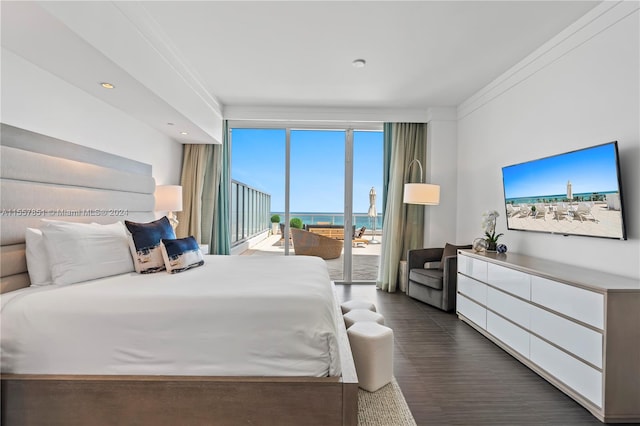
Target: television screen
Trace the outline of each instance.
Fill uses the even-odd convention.
[[[617,146],[617,142],[608,143],[505,167],[502,168],[507,224],[509,230],[535,231],[566,235],[578,235],[620,239],[626,239],[623,211],[623,204]]]

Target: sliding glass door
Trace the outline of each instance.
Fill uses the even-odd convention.
[[[233,129],[232,130],[232,180],[247,183],[252,187],[269,195],[272,202],[270,216],[279,215],[280,225],[266,242],[257,244],[257,249],[249,250],[253,254],[278,254],[293,255],[296,247],[287,236],[288,226],[300,227],[310,232],[320,233],[340,242],[342,250],[338,258],[327,260],[330,276],[335,282],[374,282],[377,276],[381,240],[382,158],[382,131],[374,131],[291,129]]]
[[[284,193],[285,177],[284,173],[285,159],[285,130],[279,129],[250,129],[238,128],[231,131],[232,145],[232,178],[230,208],[231,242],[233,246],[248,240],[271,229],[271,212],[284,212]],[[262,206],[263,200],[268,200],[268,206]]]
[[[352,197],[353,215],[356,232],[361,231],[362,235],[354,240],[352,255],[352,274],[353,282],[368,281],[376,281],[380,257],[381,241],[383,237],[382,226],[383,170],[383,133],[379,131],[353,131],[353,193]]]
[[[291,218],[309,231],[337,240],[341,237],[344,242],[345,208],[345,131],[320,130],[290,130],[290,189],[289,194]],[[343,255],[335,259],[327,259],[331,279],[338,281],[348,280],[344,275],[344,260],[347,258]],[[330,250],[331,241],[322,250]]]

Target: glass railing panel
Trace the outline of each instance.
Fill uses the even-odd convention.
[[[271,198],[270,194],[265,193],[240,182],[236,181],[232,181],[231,190],[231,234],[232,246],[270,229],[270,202]]]

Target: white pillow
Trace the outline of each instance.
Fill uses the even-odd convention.
[[[26,259],[29,277],[31,282],[31,286],[43,286],[53,284],[51,274],[49,258],[45,244],[43,235],[40,229],[31,228],[27,228],[25,233],[26,255]]]
[[[120,222],[108,225],[103,225],[63,222],[44,222],[42,231],[51,267],[51,275],[54,284],[70,284],[134,271],[134,267],[128,244],[127,234],[124,227]]]

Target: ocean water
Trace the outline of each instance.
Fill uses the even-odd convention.
[[[334,225],[344,225],[344,213],[310,212],[292,212],[290,215],[291,218],[300,218],[303,222],[303,224],[316,224],[320,222],[327,222]],[[373,218],[368,217],[367,213],[355,213],[353,216],[353,223],[357,229],[364,226],[368,229],[373,229]],[[382,215],[378,213],[376,220],[376,229],[381,229],[382,225]],[[271,215],[276,214],[280,215],[281,218],[281,222],[284,222],[284,212],[271,212]]]
[[[567,194],[553,194],[551,195],[544,195],[527,197],[511,198],[506,198],[506,203],[511,204],[527,204],[542,203],[565,202],[569,201],[567,198]],[[607,191],[609,192],[586,193],[574,193],[572,199],[574,202],[585,201],[604,201],[607,194],[616,194],[618,191]]]

